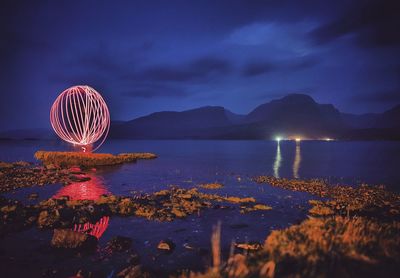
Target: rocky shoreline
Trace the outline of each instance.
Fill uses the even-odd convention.
[[[236,252],[231,252],[228,258],[223,258],[220,249],[221,227],[214,229],[211,246],[213,261],[213,266],[201,274],[186,269],[175,273],[180,277],[323,277],[329,276],[366,277],[382,275],[394,278],[400,269],[400,195],[386,190],[383,186],[375,186],[363,185],[355,187],[340,185],[330,185],[324,180],[315,179],[309,180],[275,178],[268,176],[259,176],[252,179],[260,186],[272,186],[294,191],[306,192],[318,197],[318,200],[310,200],[309,218],[296,225],[280,230],[274,230],[266,238],[264,244],[257,242],[233,242]],[[254,211],[267,211],[274,208],[266,204],[259,203],[252,197],[224,196],[207,192],[207,190],[219,190],[225,186],[217,183],[209,183],[190,188],[180,188],[175,186],[149,194],[137,194],[133,196],[117,196],[105,193],[95,200],[78,200],[65,196],[47,199],[30,206],[14,200],[0,197],[0,237],[36,226],[39,230],[53,230],[53,236],[50,244],[54,249],[65,250],[84,256],[96,251],[98,239],[107,227],[109,217],[138,217],[161,222],[169,222],[195,214],[200,216],[207,209],[221,210],[235,209],[243,213],[250,213]],[[58,183],[67,184],[78,181],[84,181],[86,170],[91,165],[86,159],[79,165],[61,162],[59,154],[43,157],[44,166],[24,162],[8,163],[0,163],[0,192],[10,191],[23,187]],[[145,277],[151,275],[142,269],[136,258],[125,269],[121,269],[115,274],[119,277]],[[131,238],[115,237],[107,245],[110,252],[130,251]],[[172,241],[166,239],[159,242],[158,249],[171,253],[175,247]],[[123,158],[125,162],[141,159],[155,158],[155,155],[142,154],[134,156],[120,155],[119,159]],[[76,277],[91,277],[79,272]]]
[[[327,200],[310,200],[309,218],[297,225],[293,225],[285,229],[272,231],[267,237],[262,248],[250,253],[239,253],[233,254],[225,261],[213,266],[204,273],[187,272],[180,277],[350,277],[397,277],[400,267],[400,195],[386,190],[383,186],[375,186],[363,185],[356,187],[337,185],[329,185],[326,181],[315,179],[311,180],[283,179],[267,176],[254,177],[256,183],[297,191],[307,192],[319,197],[323,197]],[[221,256],[216,251],[212,256]]]

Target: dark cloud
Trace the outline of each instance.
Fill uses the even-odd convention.
[[[136,76],[141,79],[153,81],[193,81],[206,78],[212,76],[216,76],[228,73],[232,70],[232,66],[230,62],[226,60],[220,58],[208,57],[204,57],[193,61],[188,64],[177,66],[173,66],[169,65],[152,67],[136,74]]]
[[[304,58],[298,59],[294,61],[288,63],[286,67],[291,70],[297,71],[295,70],[300,70],[312,68],[316,66],[321,62],[321,58],[313,57],[306,57]]]
[[[245,65],[242,70],[242,75],[245,77],[251,77],[266,74],[273,72],[280,71],[284,71],[291,72],[311,68],[317,65],[321,61],[315,57],[305,57],[303,58],[299,58],[288,61],[287,60],[279,61],[270,61],[250,62]]]
[[[400,43],[400,33],[398,29],[400,25],[400,1],[394,0],[376,0],[374,1],[367,0],[363,1],[357,1],[353,3],[348,10],[339,17],[334,19],[330,22],[322,25],[314,30],[311,34],[314,39],[317,43],[328,43],[336,39],[347,35],[354,36],[357,40],[359,44],[365,47],[399,45]]]
[[[160,97],[164,98],[169,97],[187,97],[188,93],[181,89],[170,86],[161,85],[153,84],[145,84],[147,85],[142,84],[144,85],[139,85],[135,87],[128,91],[122,93],[121,95],[124,96],[135,98],[139,98],[148,99]]]
[[[244,68],[242,72],[243,76],[247,77],[251,77],[260,75],[274,71],[276,68],[277,70],[277,65],[269,62],[251,62],[253,63],[248,63]]]

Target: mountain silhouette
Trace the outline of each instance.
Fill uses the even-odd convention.
[[[376,121],[374,126],[377,128],[383,127],[384,128],[400,128],[400,105],[398,105],[378,116],[377,117]]]
[[[306,134],[317,133],[315,135],[323,133],[327,135],[344,127],[344,124],[340,113],[333,105],[327,104],[317,104],[310,96],[302,94],[292,94],[277,100],[272,101],[261,105],[256,108],[246,116],[246,122],[251,123],[257,123],[267,129],[270,129],[275,132],[288,134],[293,133],[308,133]]]
[[[381,114],[373,114],[357,115],[342,113],[331,104],[320,104],[307,94],[291,94],[282,98],[260,105],[246,115],[239,115],[219,106],[208,106],[180,112],[165,111],[155,113],[126,122],[113,123],[110,134],[111,138],[138,139],[272,139],[277,136],[288,137],[300,136],[304,138],[315,139],[328,137],[346,139],[383,139],[381,138],[394,139],[400,138],[399,134],[400,105]]]
[[[307,94],[291,94],[284,97],[260,105],[246,115],[237,114],[220,106],[207,106],[180,112],[172,111],[157,112],[128,121],[112,121],[109,137],[119,139],[268,139],[273,139],[278,136],[288,138],[300,137],[310,139],[334,138],[348,140],[400,140],[400,104],[382,113],[373,113],[358,115],[347,113],[342,113],[331,104],[320,104]],[[0,139],[56,139],[55,133],[50,130],[40,129],[19,130],[5,131],[0,133]]]
[[[230,126],[241,120],[241,116],[233,113],[222,107],[216,106],[207,106],[181,112],[168,111],[162,112],[158,112],[123,123],[113,125],[111,131],[111,136],[115,138],[132,138],[155,139],[200,138],[211,137],[212,130]]]

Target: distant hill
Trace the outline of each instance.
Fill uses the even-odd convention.
[[[374,126],[376,128],[400,128],[400,105],[398,105],[380,115],[378,115]]]
[[[37,128],[33,129],[23,129],[11,130],[0,132],[0,139],[3,140],[48,140],[55,139],[57,138],[55,134],[52,130],[43,128]]]
[[[279,99],[270,101],[257,107],[247,115],[238,115],[222,107],[209,106],[180,112],[158,112],[126,122],[113,123],[110,133],[110,137],[115,138],[138,139],[271,139],[278,135],[285,137],[300,136],[312,139],[328,137],[347,139],[400,139],[398,130],[400,105],[381,114],[373,114],[357,115],[342,113],[331,104],[319,104],[310,96],[303,94],[292,94]]]
[[[231,112],[222,107],[214,106],[207,106],[181,112],[168,111],[155,113],[126,122],[122,124],[120,123],[112,126],[110,136],[117,138],[169,139],[182,138],[198,138],[215,137],[219,134],[218,129],[230,126],[240,121],[242,117]]]
[[[172,111],[157,112],[128,121],[112,121],[109,137],[121,139],[272,139],[277,136],[286,137],[300,136],[304,138],[317,139],[328,137],[347,140],[400,140],[400,104],[383,113],[357,115],[346,113],[342,113],[331,104],[319,104],[310,96],[303,94],[292,94],[260,105],[246,115],[236,114],[220,106],[207,106],[180,112]],[[19,130],[0,132],[0,139],[50,139],[57,138],[52,130],[36,129],[29,130]]]
[[[287,135],[294,134],[306,134],[310,136],[326,136],[336,132],[345,126],[340,113],[333,105],[323,104],[316,103],[310,96],[301,94],[292,94],[280,99],[269,102],[261,105],[256,108],[247,115],[245,121],[248,123],[256,123],[266,130],[270,130],[275,133],[282,133]]]
[[[350,128],[360,129],[375,126],[377,119],[380,114],[369,113],[367,114],[358,115],[346,113],[342,113],[341,115],[343,120],[347,125]]]

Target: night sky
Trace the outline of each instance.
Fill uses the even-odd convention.
[[[331,103],[344,112],[360,113],[385,111],[400,102],[400,1],[304,1],[250,1],[70,1],[14,1],[1,1],[0,14],[0,113],[0,130],[24,128],[49,127],[49,111],[52,103],[60,92],[73,85],[84,84],[92,86],[104,96],[109,106],[113,120],[128,120],[161,110],[184,110],[207,105],[219,105],[238,113],[247,113],[260,104],[291,93],[307,93],[320,103]]]

